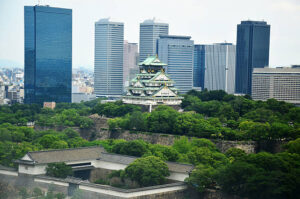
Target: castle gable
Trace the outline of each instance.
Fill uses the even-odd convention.
[[[153,96],[158,97],[165,97],[163,96],[168,97],[175,97],[177,96],[172,90],[165,86],[166,87],[163,87],[154,94]]]
[[[139,81],[137,81],[133,86],[133,87],[138,88],[143,88],[144,87],[142,83]]]
[[[152,79],[155,81],[170,81],[170,77],[169,79],[164,73],[160,73],[160,74]]]

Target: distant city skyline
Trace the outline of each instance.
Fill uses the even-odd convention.
[[[125,1],[121,0],[103,0],[105,1],[91,0],[84,1],[76,0],[40,0],[41,4],[48,4],[53,7],[73,9],[73,68],[78,68],[78,66],[88,66],[92,70],[94,57],[94,22],[100,18],[113,17],[124,23],[124,38],[130,42],[139,43],[139,24],[146,20],[154,17],[160,19],[164,22],[169,24],[169,34],[176,35],[191,35],[195,43],[208,44],[223,42],[225,41],[236,44],[236,25],[245,20],[266,20],[272,27],[271,33],[270,60],[270,66],[284,66],[300,63],[300,40],[298,35],[300,35],[300,27],[296,25],[300,20],[300,0],[253,0],[249,1],[231,0],[226,1],[220,0],[213,0],[209,1],[201,0],[189,0],[185,1],[169,0],[162,1],[154,0],[129,0]],[[23,67],[24,59],[24,29],[23,25],[24,17],[24,13],[23,9],[25,5],[33,6],[37,4],[38,0],[0,0],[0,25],[2,28],[0,32],[0,64],[5,60],[8,62],[15,62]],[[151,7],[155,7],[155,9],[148,9]]]

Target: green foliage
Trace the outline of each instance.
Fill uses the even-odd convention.
[[[133,140],[135,141],[122,142],[115,144],[112,149],[112,152],[120,154],[136,156],[140,157],[144,155],[148,150],[148,144],[142,140]]]
[[[133,162],[127,167],[126,166],[125,172],[126,176],[130,178],[132,180],[137,182],[141,186],[150,186],[162,184],[166,182],[166,177],[170,175],[169,172],[167,164],[160,159],[160,158],[153,156],[147,156],[149,157],[145,157],[137,159]]]
[[[165,133],[169,133],[174,131],[173,127],[176,122],[176,118],[178,114],[178,112],[172,108],[168,106],[158,106],[148,117],[147,119],[148,123],[148,129],[153,132]]]
[[[210,166],[205,166],[201,164],[194,169],[190,175],[190,177],[185,180],[188,184],[189,185],[194,188],[198,191],[200,192],[204,192],[207,189],[214,189],[216,185],[216,182],[215,177],[217,174],[217,170]]]
[[[228,160],[225,155],[219,152],[211,151],[209,148],[205,147],[194,147],[187,155],[188,157],[190,162],[195,165],[201,164],[206,165],[208,165],[214,168],[222,167],[228,163]]]
[[[189,152],[192,148],[192,146],[187,137],[183,136],[181,137],[179,138],[181,139],[177,139],[174,141],[173,148],[176,149],[179,153],[183,153],[185,154]]]
[[[137,111],[141,111],[141,108],[137,106],[128,104],[124,104],[120,101],[116,101],[118,102],[111,102],[103,104],[99,103],[92,109],[92,113],[96,113],[100,115],[104,115],[107,117],[118,117],[126,115],[128,113],[136,112]]]
[[[298,177],[300,173],[299,167],[300,165],[300,157],[298,154],[282,153],[275,154],[263,153],[256,154],[251,154],[230,163],[225,168],[220,170],[216,178],[219,185],[220,184],[223,190],[228,193],[250,198],[295,198],[299,193],[298,188],[300,184]]]
[[[178,161],[179,157],[179,152],[171,147],[161,145],[157,144],[153,144],[155,145],[150,145],[149,148],[151,152],[151,155],[153,155],[160,158],[165,161],[171,161],[175,162]]]
[[[60,163],[49,163],[46,168],[46,175],[53,177],[62,178],[66,178],[68,176],[72,176],[73,174],[72,168],[64,163],[64,162]]]
[[[226,151],[225,155],[232,161],[234,161],[243,160],[246,156],[247,154],[242,149],[234,148],[230,148]]]
[[[121,117],[115,118],[109,120],[109,129],[114,132],[119,129],[123,129],[133,131],[149,131],[155,133],[165,133],[170,134],[192,136],[202,138],[234,140],[257,140],[255,141],[268,140],[293,139],[300,137],[300,126],[299,122],[300,114],[299,108],[287,103],[271,99],[265,102],[261,101],[254,101],[248,96],[239,96],[229,95],[222,91],[206,91],[200,92],[192,90],[186,94],[181,106],[186,112],[180,113],[167,106],[160,106],[150,113],[142,113],[139,111],[132,111]],[[104,105],[100,103],[101,109],[110,106],[112,111],[118,107],[116,104]]]
[[[89,128],[94,124],[93,120],[85,116],[81,116],[80,114],[82,110],[77,110],[73,108],[69,109],[61,109],[57,108],[58,112],[54,114],[53,113],[49,114],[48,112],[43,111],[38,117],[38,119],[37,124],[43,126],[68,126],[72,127],[73,126],[77,126],[81,128]]]
[[[300,154],[300,138],[297,139],[292,141],[291,141],[285,146],[287,150],[287,152],[291,153],[295,153]]]

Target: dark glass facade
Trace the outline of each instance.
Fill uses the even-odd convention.
[[[201,87],[202,91],[204,89],[204,85],[205,69],[205,45],[194,45],[194,60],[193,77],[193,86],[196,87]]]
[[[25,53],[25,103],[36,103],[41,104],[44,102],[71,102],[72,74],[72,9],[53,8],[48,6],[25,6],[24,9]]]
[[[266,22],[260,21],[242,21],[237,27],[237,35],[236,58],[236,74],[235,89],[235,93],[246,94],[252,95],[251,94],[252,74],[253,68],[263,68],[269,65],[269,57],[270,35],[270,26]]]

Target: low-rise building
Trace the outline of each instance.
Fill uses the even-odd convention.
[[[266,100],[272,98],[277,99],[275,100],[283,101],[295,104],[300,104],[300,66],[293,66],[291,67],[265,68],[254,68],[252,76],[252,98],[255,100]]]
[[[48,163],[54,163],[63,162],[72,167],[75,177],[81,178],[85,180],[90,178],[90,172],[95,169],[101,170],[100,173],[113,171],[117,170],[124,169],[131,163],[139,157],[107,153],[103,147],[95,146],[97,147],[87,147],[68,149],[42,151],[28,152],[25,156],[15,162],[18,163],[18,172],[23,174],[32,175],[41,175],[46,174],[46,168]],[[172,162],[165,162],[168,166],[170,173],[168,179],[183,182],[185,178],[189,177],[189,173],[194,169],[194,165]]]

